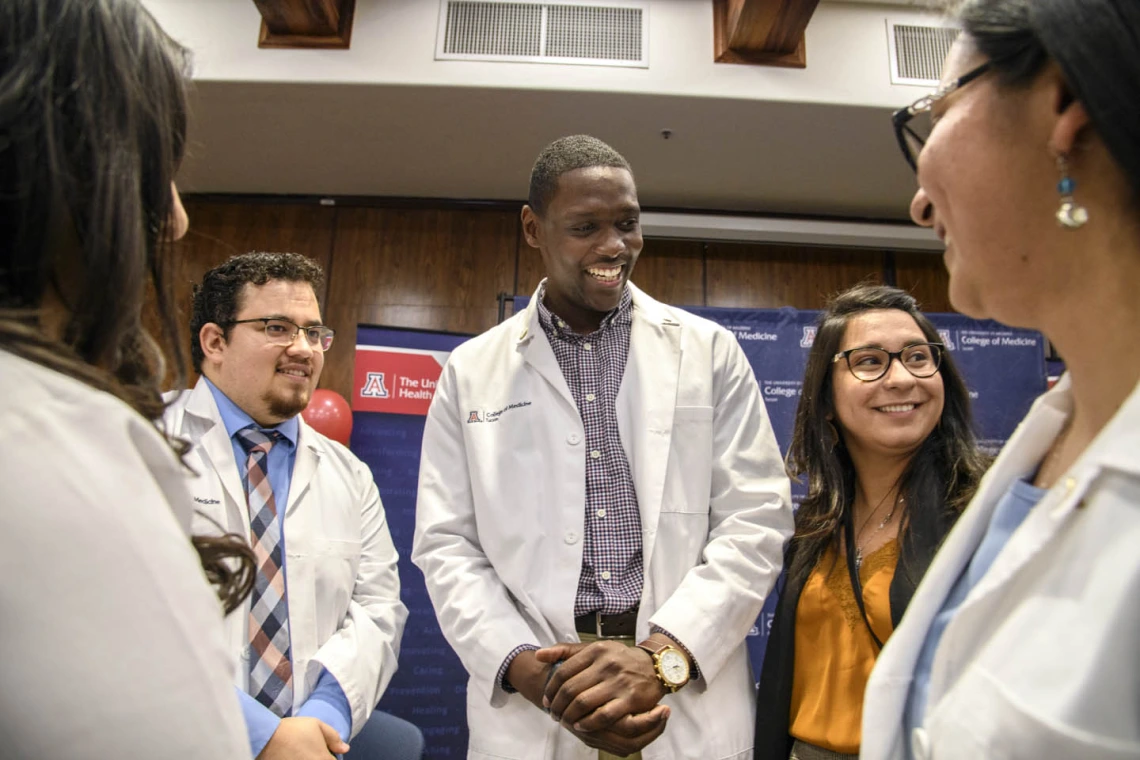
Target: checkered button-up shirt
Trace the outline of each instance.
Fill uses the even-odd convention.
[[[579,410],[585,431],[586,485],[583,556],[574,612],[575,616],[595,612],[616,615],[638,606],[643,586],[643,564],[640,514],[631,469],[620,438],[616,410],[616,399],[629,354],[633,306],[631,292],[627,286],[618,307],[604,318],[599,328],[586,336],[575,333],[543,304],[545,285],[538,294],[539,320]]]

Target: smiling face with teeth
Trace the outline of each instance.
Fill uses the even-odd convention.
[[[853,461],[867,455],[907,456],[912,454],[934,429],[942,415],[944,404],[944,386],[940,371],[929,378],[916,378],[898,361],[892,361],[888,373],[876,381],[864,382],[854,376],[843,361],[832,364],[832,387],[836,421]],[[928,338],[910,314],[896,309],[874,309],[855,315],[848,321],[839,350],[871,346],[895,352],[910,344],[928,342]]]
[[[541,215],[528,205],[522,210],[522,225],[528,244],[540,250],[547,278],[545,305],[577,332],[587,333],[597,329],[605,315],[617,307],[643,245],[639,219],[640,211],[633,179],[628,170],[612,167],[590,167],[566,172],[559,177],[557,188]]]
[[[212,323],[204,326],[200,337],[205,357],[202,366],[203,374],[228,397],[260,425],[272,426],[294,417],[306,407],[317,384],[324,362],[323,352],[310,346],[302,335],[289,346],[274,345],[267,340],[262,322],[232,325],[227,338],[220,327]],[[262,286],[247,283],[243,288],[234,320],[280,318],[304,326],[322,324],[319,306],[311,284],[302,281],[271,280]]]

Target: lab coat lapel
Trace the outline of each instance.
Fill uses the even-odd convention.
[[[301,499],[309,487],[315,473],[320,460],[320,453],[316,446],[315,433],[306,423],[303,418],[298,418],[299,427],[298,432],[297,449],[286,511],[286,517],[290,516],[296,509]]]
[[[524,362],[531,366],[578,415],[578,408],[553,351],[539,321],[538,308],[538,301],[545,279],[533,295],[526,309],[524,326],[516,338],[516,344]]]
[[[231,442],[212,394],[204,379],[199,379],[187,402],[185,422],[183,428],[200,452],[206,471],[198,475],[199,479],[208,478],[210,470],[215,471],[228,497],[226,512],[230,530],[235,530],[244,536],[248,525],[247,500]]]
[[[620,435],[631,465],[642,523],[643,559],[647,566],[653,554],[666,478],[681,362],[681,325],[657,302],[630,284],[633,297],[633,313],[629,355],[617,400],[617,412]]]

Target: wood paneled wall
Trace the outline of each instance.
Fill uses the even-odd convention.
[[[321,383],[350,399],[356,329],[358,323],[480,333],[498,322],[498,294],[530,294],[543,277],[539,252],[529,247],[521,234],[518,210],[506,207],[325,206],[316,204],[187,197],[186,204],[191,221],[190,234],[177,245],[180,305],[187,320],[191,284],[230,255],[253,250],[293,251],[313,257],[326,269],[327,283],[320,297],[324,321],[337,330],[337,339],[328,357]],[[766,308],[771,307],[820,308],[831,295],[864,280],[894,282],[913,292],[928,311],[948,311],[946,276],[939,256],[919,253],[647,239],[632,280],[658,300],[677,305]]]

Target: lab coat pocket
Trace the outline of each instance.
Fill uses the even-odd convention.
[[[316,539],[314,543],[314,555],[312,559],[315,579],[315,604],[317,611],[316,620],[333,623],[329,631],[320,631],[319,636],[328,636],[338,629],[347,612],[355,586],[362,545],[360,540]]]
[[[679,406],[675,408],[669,455],[669,468],[667,473],[662,503],[662,512],[668,512],[704,515],[707,519],[710,497],[713,426],[714,409],[710,406]]]
[[[929,744],[926,757],[951,760],[981,758],[1000,760],[1059,760],[1073,758],[1084,760],[1122,760],[1140,758],[1140,744],[1112,739],[1063,722],[1058,716],[1042,714],[1018,696],[1012,687],[978,665],[974,665],[927,717],[925,734]]]

